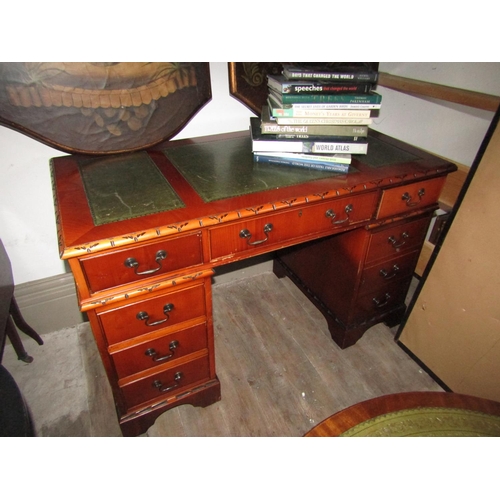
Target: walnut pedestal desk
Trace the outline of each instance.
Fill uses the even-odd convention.
[[[448,173],[457,169],[454,165],[378,133],[371,131],[368,155],[355,155],[347,175],[253,163],[249,132],[234,133],[173,142],[153,150],[102,157],[71,155],[51,160],[60,255],[68,260],[76,282],[80,308],[87,313],[114,395],[119,420],[124,436],[143,434],[161,413],[183,403],[204,407],[221,399],[215,365],[211,291],[211,279],[217,266],[274,251],[276,275],[287,275],[309,296],[325,315],[334,341],[343,349],[353,344],[376,322],[398,323],[404,311],[404,300],[433,211]]]

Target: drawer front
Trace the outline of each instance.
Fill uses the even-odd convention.
[[[326,202],[278,213],[271,213],[257,218],[247,219],[242,222],[226,225],[222,227],[210,229],[210,248],[212,260],[235,255],[256,252],[264,248],[276,248],[288,244],[293,244],[293,240],[304,241],[308,236],[330,231],[372,218],[377,198],[377,192],[372,192],[347,198],[330,200]]]
[[[160,397],[168,397],[183,391],[186,388],[195,384],[202,383],[210,379],[208,356],[204,356],[164,370],[129,383],[122,383],[121,389],[127,406],[132,407]]]
[[[385,229],[373,232],[370,239],[366,260],[366,265],[381,259],[385,260],[402,254],[415,249],[420,248],[425,238],[430,219],[430,215],[408,222],[392,225]]]
[[[383,288],[389,283],[394,282],[407,277],[412,276],[419,256],[419,251],[415,251],[401,256],[365,269],[363,272],[359,292],[360,295]]]
[[[377,218],[381,219],[431,205],[437,203],[447,177],[438,178],[417,182],[411,184],[383,190],[382,196],[378,212]]]
[[[98,315],[109,345],[142,335],[198,317],[206,317],[205,285],[203,281],[196,285],[143,300],[139,300],[120,307],[103,312],[99,312]]]
[[[117,250],[112,253],[81,258],[80,262],[90,290],[92,293],[133,282],[147,278],[152,278],[202,263],[203,261],[201,232],[156,242]]]
[[[118,378],[123,378],[145,370],[168,363],[200,350],[207,348],[207,330],[206,323],[189,328],[183,329],[165,335],[161,337],[145,341],[117,352],[112,353],[112,358],[117,372]]]
[[[388,312],[404,303],[411,281],[411,277],[400,281],[389,284],[382,288],[359,297],[356,306],[353,318],[353,322],[367,321],[377,316]]]

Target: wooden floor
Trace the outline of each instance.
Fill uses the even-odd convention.
[[[331,339],[324,318],[293,284],[288,278],[278,279],[271,272],[256,276],[214,286],[213,293],[217,373],[222,386],[222,401],[205,408],[197,408],[187,405],[176,408],[160,416],[146,434],[151,437],[164,436],[301,436],[331,414],[361,401],[382,395],[410,391],[439,391],[443,390],[394,342],[394,332],[382,324],[372,327],[355,346],[342,351]]]
[[[372,327],[355,346],[342,350],[331,340],[324,318],[288,278],[279,279],[270,271],[249,274],[245,272],[230,273],[225,276],[218,275],[213,291],[217,373],[221,382],[223,400],[206,408],[197,408],[187,405],[175,408],[161,415],[146,436],[301,436],[331,414],[354,404],[377,396],[408,391],[441,391],[440,387],[393,341],[394,332],[383,325]],[[23,336],[24,345],[35,361],[28,364],[18,361],[13,349],[6,347],[3,363],[14,377],[23,393],[30,409],[37,436],[121,436],[110,388],[89,324],[83,323],[71,328],[45,335],[43,347]]]

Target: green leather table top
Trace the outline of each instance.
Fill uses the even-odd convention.
[[[318,179],[345,175],[345,173],[326,172],[316,170],[264,164],[254,162],[250,137],[244,137],[224,141],[222,145],[218,142],[180,146],[167,149],[164,153],[203,200],[209,202],[277,188],[290,186]]]
[[[310,181],[332,177],[345,178],[346,173],[339,173],[254,162],[250,136],[205,143],[174,146],[162,151],[205,203],[305,183]],[[185,207],[184,203],[146,151],[136,153],[96,158],[78,158],[78,163],[91,213],[96,226]],[[418,157],[370,136],[368,155],[352,155],[368,167],[376,168],[400,162],[410,161]],[[352,164],[349,173],[358,171]]]
[[[431,408],[424,407],[392,412],[365,421],[344,432],[340,437],[479,437],[487,437],[500,436],[500,417],[476,411],[454,408]]]
[[[91,213],[96,226],[183,207],[184,204],[172,187],[146,152],[139,152],[125,155],[94,158],[79,158],[78,163]]]
[[[383,167],[399,163],[403,163],[419,159],[420,158],[409,152],[392,145],[391,145],[372,136],[368,136],[368,154],[364,155],[352,155],[360,159],[365,164],[373,168]]]

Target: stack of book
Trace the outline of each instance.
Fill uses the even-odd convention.
[[[338,68],[284,65],[282,75],[268,75],[268,96],[267,103],[262,110],[261,118],[251,118],[252,149],[255,161],[334,171],[347,171],[351,162],[351,154],[368,154],[368,128],[381,106],[381,96],[375,92],[378,76],[377,71],[361,67],[346,67]]]

